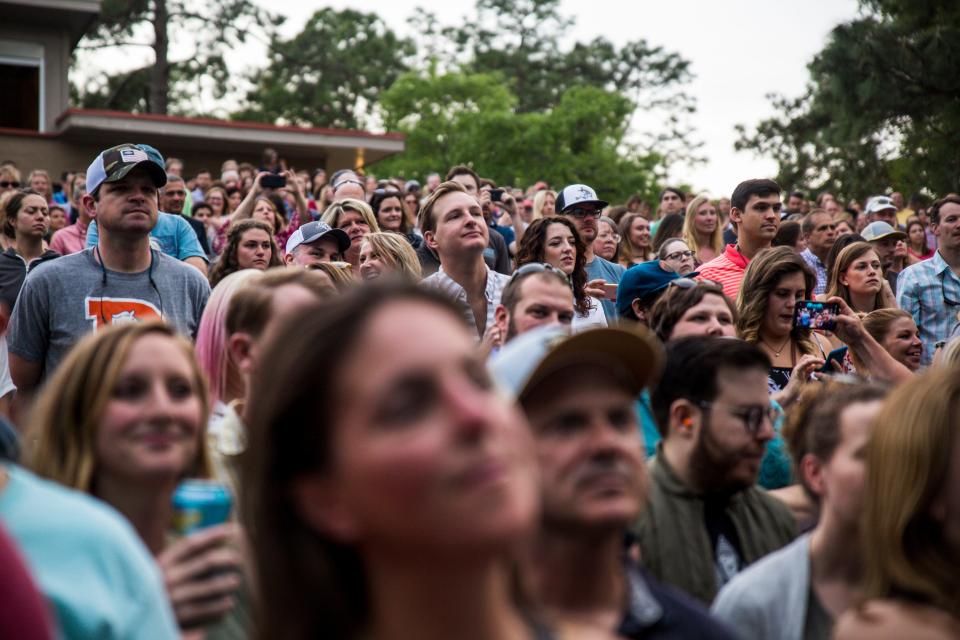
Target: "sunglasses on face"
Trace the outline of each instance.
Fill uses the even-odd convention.
[[[571,215],[576,218],[599,218],[602,211],[595,209],[577,208],[573,208],[563,212],[566,214]]]
[[[514,281],[518,278],[531,273],[547,272],[547,271],[555,273],[566,279],[567,275],[559,269],[547,263],[542,263],[533,262],[524,265],[518,268],[512,275],[510,279],[510,283]]]
[[[0,188],[19,188],[21,185],[21,183],[17,181],[0,181]]]

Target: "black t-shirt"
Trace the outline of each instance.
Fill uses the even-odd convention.
[[[714,556],[718,590],[731,580],[743,567],[742,552],[738,534],[732,520],[727,513],[728,500],[726,496],[710,497],[704,501],[704,518]]]

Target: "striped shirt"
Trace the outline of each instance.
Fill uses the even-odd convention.
[[[826,290],[828,278],[829,275],[825,264],[809,249],[805,249],[800,255],[803,259],[812,269],[816,276],[816,286],[813,293],[816,295],[824,294]]]
[[[477,335],[478,339],[482,338],[465,290],[462,286],[445,273],[442,266],[436,272],[422,280],[421,284],[434,289],[451,298],[458,306],[462,307],[465,319]],[[486,299],[486,328],[493,327],[496,307],[500,304],[502,291],[510,280],[510,276],[499,273],[484,266],[487,270],[487,280],[484,294]]]
[[[898,278],[896,299],[899,307],[909,312],[913,317],[919,329],[924,348],[922,359],[924,365],[931,364],[936,342],[948,339],[952,329],[957,322],[960,309],[960,278],[952,270],[938,251],[932,258],[908,267],[901,272]]]
[[[735,244],[729,244],[719,256],[701,266],[698,270],[700,280],[711,280],[720,284],[724,292],[731,300],[736,301],[746,268],[749,260],[738,251]]]

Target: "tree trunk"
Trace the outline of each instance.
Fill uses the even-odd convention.
[[[167,115],[170,73],[168,54],[169,43],[168,30],[168,9],[165,0],[154,0],[154,40],[155,62],[150,72],[150,93],[148,109],[150,113]]]

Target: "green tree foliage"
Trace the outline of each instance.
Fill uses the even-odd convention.
[[[655,192],[661,158],[655,154],[644,153],[624,142],[626,125],[636,105],[619,93],[588,86],[572,87],[562,94],[555,108],[537,112],[517,113],[515,96],[500,74],[451,73],[439,75],[408,74],[402,77],[380,97],[386,128],[407,134],[405,153],[373,166],[376,173],[420,176],[461,163],[471,163],[480,175],[504,184],[526,187],[542,179],[556,185],[583,182],[594,186],[604,198],[623,199],[637,191],[651,198]]]
[[[190,97],[197,93],[200,82],[207,81],[215,97],[223,97],[229,88],[229,76],[225,56],[232,48],[247,41],[251,35],[268,33],[283,20],[271,15],[249,0],[103,0],[98,20],[78,46],[80,50],[118,49],[122,47],[151,48],[154,59],[145,67],[120,74],[90,77],[84,86],[74,88],[73,93],[80,106],[108,108],[164,114],[187,111]],[[176,61],[170,58],[171,34],[190,34],[181,56]]]
[[[378,16],[350,9],[341,11],[325,8],[313,14],[300,33],[290,39],[273,36],[269,65],[254,74],[255,88],[248,93],[246,107],[234,114],[234,118],[270,122],[282,121],[299,125],[354,128],[365,126],[370,107],[378,101],[381,92],[392,84],[400,74],[407,70],[406,59],[414,53],[415,47],[410,40],[398,37]]]
[[[913,193],[923,187],[940,194],[960,189],[960,36],[960,4],[946,0],[864,0],[865,17],[835,27],[825,48],[810,63],[811,81],[804,96],[795,100],[772,96],[778,115],[760,123],[753,132],[740,127],[741,138],[735,147],[778,158],[780,180],[785,186],[829,191],[856,198],[892,189]]]

